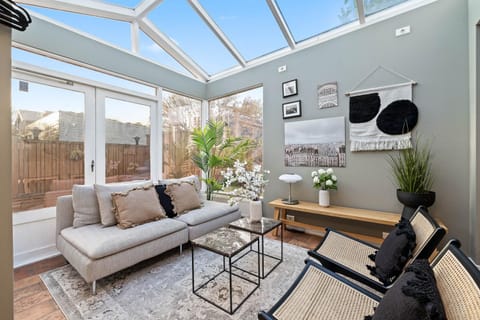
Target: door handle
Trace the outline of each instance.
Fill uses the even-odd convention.
[[[90,168],[91,166],[91,172],[94,172],[95,163],[93,159],[91,162]]]

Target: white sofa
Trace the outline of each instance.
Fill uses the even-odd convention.
[[[56,211],[56,246],[65,258],[79,273],[87,283],[92,283],[92,290],[95,294],[96,280],[133,265],[143,260],[153,257],[178,246],[181,252],[182,244],[240,218],[241,216],[238,206],[231,206],[227,204],[213,201],[204,201],[201,208],[192,210],[175,218],[166,218],[156,221],[143,224],[133,228],[121,229],[116,226],[105,227],[99,223],[73,228],[74,212],[72,195],[57,198]]]

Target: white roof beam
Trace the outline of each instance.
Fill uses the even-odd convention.
[[[365,22],[365,16],[364,5],[364,1],[362,0],[354,0],[356,1],[356,5],[360,24],[364,24]]]
[[[295,41],[282,14],[275,0],[266,0],[267,3],[274,17],[284,36],[288,44],[291,49],[295,49],[296,45]]]
[[[131,48],[133,53],[139,53],[139,26],[137,22],[135,21],[133,22],[132,22],[130,26],[131,28]]]
[[[209,77],[207,73],[199,66],[185,53],[166,35],[159,30],[151,21],[145,18],[138,21],[141,30],[147,35],[156,43],[168,53],[186,69],[195,76],[203,81],[207,81]]]
[[[160,4],[164,0],[143,0],[134,10],[137,17],[139,19],[144,17],[151,11]]]
[[[115,5],[92,0],[84,0],[80,1],[72,0],[18,0],[15,2],[19,3],[36,6],[82,14],[117,20],[129,22],[133,21],[135,18],[134,10]]]
[[[246,64],[245,60],[240,53],[233,44],[223,32],[220,28],[208,14],[206,11],[197,0],[188,0],[192,7],[214,33],[222,43],[240,64],[243,68]]]

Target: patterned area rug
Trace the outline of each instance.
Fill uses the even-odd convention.
[[[304,260],[307,256],[306,249],[284,243],[284,261],[276,269],[260,282],[260,286],[232,316],[205,301],[192,293],[191,248],[186,248],[180,256],[178,248],[97,281],[97,296],[92,296],[90,287],[71,266],[67,265],[40,275],[49,291],[68,319],[217,319],[257,319],[258,311],[271,308],[290,286],[303,268]],[[205,250],[195,248],[195,287],[211,278],[223,268],[222,257]],[[228,276],[224,273],[212,281],[200,293],[226,307],[229,303]],[[233,294],[234,308],[240,299],[250,292],[253,284],[233,276]],[[245,270],[256,270],[257,254],[250,252],[237,262],[237,266]],[[280,241],[265,239],[265,252],[275,256],[280,256]],[[265,258],[265,267],[268,271],[275,261]],[[234,272],[251,279],[255,278],[235,268]]]

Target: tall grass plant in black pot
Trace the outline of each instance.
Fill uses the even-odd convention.
[[[427,207],[431,206],[435,201],[435,192],[431,191],[433,183],[433,178],[431,166],[431,148],[429,144],[422,144],[421,140],[416,138],[416,142],[411,149],[400,150],[397,155],[390,155],[389,161],[397,187],[397,198],[404,206],[402,213],[402,218],[409,219],[415,211],[420,205]]]

